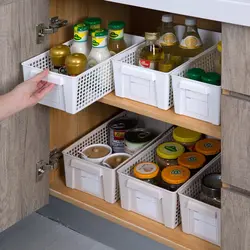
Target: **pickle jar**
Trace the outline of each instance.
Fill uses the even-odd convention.
[[[185,152],[179,157],[178,158],[178,165],[188,168],[190,170],[191,174],[192,175],[196,174],[205,164],[206,160],[206,158],[203,154],[196,152]]]
[[[206,138],[206,139],[201,140],[196,143],[195,148],[196,151],[204,155],[206,155],[205,156],[207,160],[208,161],[212,160],[219,152],[220,154],[221,148],[221,144],[220,140],[210,138]]]
[[[161,173],[161,187],[173,192],[175,191],[183,185],[190,177],[190,171],[188,168],[181,166],[177,165],[175,166],[171,166],[167,168],[164,169]]]
[[[180,127],[176,127],[173,132],[173,139],[177,142],[181,144],[185,147],[187,151],[194,151],[194,148],[197,141],[200,140],[202,134],[198,132],[197,132],[187,129]]]
[[[181,144],[174,142],[167,142],[158,146],[156,150],[156,162],[160,168],[161,170],[165,168],[173,165],[177,165],[177,158],[183,154],[185,150],[185,149]]]
[[[150,162],[141,162],[135,166],[133,170],[134,176],[135,177],[141,180],[152,184],[157,185],[159,184],[159,175],[160,169],[158,165],[154,163]]]

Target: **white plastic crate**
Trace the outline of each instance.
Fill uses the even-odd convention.
[[[211,72],[215,71],[215,60],[217,56],[219,56],[215,45],[213,47],[207,50],[201,54],[184,64],[179,67],[172,72],[172,82],[174,97],[174,107],[175,113],[188,116],[218,125],[220,124],[220,110],[221,90],[221,86],[217,86],[190,79],[184,77],[187,71],[192,68],[202,68],[207,72]]]
[[[155,106],[161,109],[167,110],[173,106],[173,94],[171,82],[171,72],[165,73],[150,69],[147,69],[137,66],[138,60],[136,53],[139,48],[141,44],[121,53],[116,57],[112,59],[113,66],[114,72],[115,90],[115,94],[120,97],[131,99],[140,102]],[[208,48],[214,45],[218,41],[220,37],[220,33],[210,31],[202,30],[198,30],[205,47]],[[180,25],[176,26],[176,33],[179,40],[182,38],[184,31],[185,27]]]
[[[107,94],[114,90],[113,70],[112,68],[111,57],[103,62],[77,76],[73,77],[60,74],[54,72],[50,72],[46,80],[57,85],[40,103],[47,106],[62,110],[72,114],[76,113],[98,100]],[[24,80],[27,80],[34,76],[38,73],[47,68],[52,68],[52,64],[49,55],[49,51],[47,51],[22,63]],[[125,34],[125,39],[127,44],[130,48],[144,41],[142,37]],[[66,45],[71,46],[73,40],[65,43]],[[112,57],[114,58],[120,54],[118,54]]]
[[[111,169],[101,165],[90,162],[80,158],[79,151],[82,151],[87,146],[98,143],[107,144],[109,143],[109,130],[108,126],[109,122],[119,117],[125,116],[138,118],[139,123],[138,126],[149,128],[156,132],[159,136],[156,138],[137,153],[135,155],[142,151],[161,137],[162,133],[172,126],[172,125],[143,116],[141,116],[128,112],[122,112],[122,113],[111,119],[88,134],[63,151],[66,182],[66,186],[71,188],[80,190],[96,196],[110,203],[115,203],[119,198],[119,189],[117,171],[121,166],[130,160],[133,156],[130,158],[120,166],[115,169]]]
[[[148,183],[133,177],[133,169],[136,164],[142,162],[155,162],[155,151],[158,145],[167,141],[172,141],[173,128],[168,130],[166,134],[145,150],[128,162],[122,167],[118,171],[120,189],[121,201],[121,205],[124,209],[138,213],[144,216],[163,224],[167,227],[172,228],[172,229],[179,225],[181,221],[180,212],[180,206],[179,199],[177,193],[179,189],[177,191],[173,192],[157,186]],[[200,171],[193,176],[185,183],[181,187],[181,188],[187,185],[192,181],[195,176],[199,175]]]
[[[220,172],[221,168],[220,155],[219,155],[211,161],[208,165],[201,170],[199,175],[192,179],[193,180],[178,191],[179,197],[180,199],[181,209],[182,229],[185,233],[194,235],[198,237],[220,246],[221,242],[221,209],[207,204],[198,200],[198,198],[201,191],[201,182],[203,177],[208,174],[212,173],[216,173]]]

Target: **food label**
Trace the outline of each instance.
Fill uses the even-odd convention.
[[[140,164],[136,166],[136,169],[139,173],[144,174],[149,174],[155,172],[157,169],[155,165],[154,164],[146,163],[144,164]]]
[[[110,144],[115,154],[116,153],[124,152],[124,141],[125,131],[116,131],[111,129],[110,132]]]
[[[144,59],[140,59],[139,62],[139,66],[146,68],[155,69],[155,63],[152,61]]]
[[[124,36],[124,30],[122,29],[120,30],[110,30],[109,33],[109,37],[114,40],[119,40],[123,38]]]
[[[171,171],[171,175],[176,175],[174,176],[178,175],[181,175],[182,173],[180,170],[176,169],[175,169]]]
[[[176,45],[177,41],[176,35],[170,32],[168,33],[166,33],[160,37],[159,41],[162,46],[171,46]]]
[[[177,152],[178,151],[176,147],[174,146],[165,146],[165,149],[168,151],[173,152]]]
[[[204,146],[206,148],[212,148],[213,146],[213,144],[208,142],[209,143],[205,143]]]
[[[201,47],[202,44],[201,43],[200,39],[194,36],[188,36],[183,39],[182,40],[180,44],[180,48],[181,47],[185,49],[195,49]]]
[[[74,40],[80,42],[86,42],[88,37],[88,30],[84,31],[76,31],[75,29],[74,36]]]
[[[106,36],[104,37],[93,37],[92,42],[92,46],[96,48],[102,48],[107,46],[107,38]]]
[[[189,162],[193,162],[197,161],[197,158],[195,156],[192,156],[188,157],[188,159]]]

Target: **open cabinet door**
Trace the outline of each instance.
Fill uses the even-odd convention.
[[[47,203],[49,190],[48,180],[48,176],[44,176],[40,182],[36,182],[36,163],[42,160],[48,162],[49,154],[49,110],[43,106],[37,105],[37,106],[26,110],[0,122],[0,232],[7,228]],[[22,72],[20,63],[25,60],[35,55],[45,51],[48,47],[48,41],[40,45],[36,45],[36,25],[43,22],[47,24],[48,22],[49,5],[48,0],[2,0],[0,4],[0,95],[9,91],[22,81]]]

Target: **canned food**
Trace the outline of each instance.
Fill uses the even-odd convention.
[[[125,153],[114,153],[116,154],[112,154],[108,156],[104,159],[102,164],[107,167],[113,169],[114,169],[120,165],[130,157],[130,155]]]
[[[132,129],[125,133],[125,140],[124,151],[129,154],[133,155],[134,154],[142,148],[148,143],[155,138],[155,134],[151,131],[147,129],[141,128],[135,128],[137,129]]]
[[[109,143],[112,148],[114,153],[117,153],[124,152],[124,148],[125,132],[126,132],[130,129],[132,129],[136,127],[138,123],[137,119],[125,118],[123,117],[110,122],[108,126],[109,128],[109,135],[110,133],[109,140],[110,143]]]

